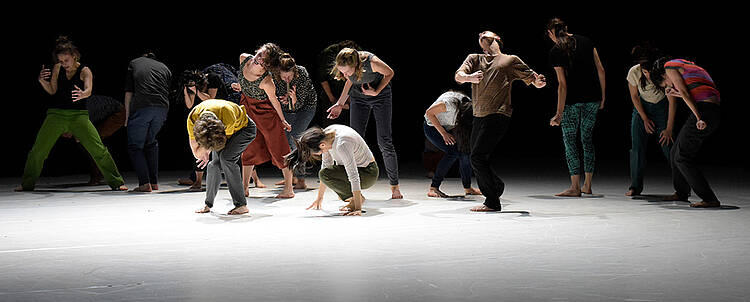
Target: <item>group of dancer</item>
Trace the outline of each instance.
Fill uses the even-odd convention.
[[[204,176],[206,183],[205,205],[195,212],[210,213],[224,174],[234,205],[228,215],[248,214],[247,201],[251,179],[259,187],[264,187],[253,167],[269,161],[283,173],[283,190],[276,198],[293,198],[295,189],[307,188],[304,175],[316,162],[320,162],[318,196],[307,209],[319,209],[327,188],[331,188],[347,205],[341,208],[348,215],[361,215],[364,198],[362,190],[373,187],[381,170],[364,138],[371,112],[376,122],[377,139],[391,188],[391,199],[403,198],[399,188],[398,161],[392,138],[392,101],[391,80],[396,72],[375,54],[360,49],[350,40],[327,47],[320,57],[325,67],[318,77],[323,91],[317,95],[308,69],[298,65],[292,56],[273,43],[266,43],[252,53],[239,55],[239,69],[227,64],[215,64],[204,69],[183,71],[178,92],[188,109],[187,126],[189,144],[196,161],[191,179],[179,180],[199,192]],[[424,136],[445,154],[438,164],[427,193],[431,197],[448,197],[439,187],[456,160],[466,195],[484,195],[484,203],[471,209],[479,212],[500,211],[505,184],[500,177],[502,161],[500,144],[509,127],[512,113],[511,84],[518,79],[539,89],[546,86],[546,76],[536,72],[517,56],[503,53],[503,41],[495,32],[483,31],[477,41],[483,53],[469,54],[454,75],[456,83],[471,83],[471,97],[459,91],[448,91],[439,96],[424,113]],[[645,44],[634,47],[632,53],[635,64],[626,76],[634,109],[631,121],[632,148],[630,152],[631,183],[626,196],[636,196],[643,191],[646,145],[649,135],[658,133],[662,151],[671,164],[675,192],[665,200],[687,201],[692,189],[703,201],[692,203],[691,207],[719,207],[720,202],[695,164],[702,142],[717,130],[720,119],[720,95],[708,72],[690,61],[665,57],[655,48]],[[592,183],[595,166],[593,131],[598,111],[604,108],[606,91],[605,71],[594,42],[586,37],[570,33],[562,20],[555,18],[548,22],[547,35],[555,43],[548,56],[558,82],[556,111],[549,124],[561,127],[571,186],[555,196],[576,197],[593,193]],[[80,63],[80,53],[67,38],[60,38],[54,52],[56,64],[51,70],[43,67],[38,80],[53,101],[27,160],[22,183],[16,190],[32,190],[50,150],[59,136],[68,132],[80,140],[112,190],[127,190],[114,162],[89,118],[85,103],[92,90],[92,71]],[[149,51],[132,61],[128,68],[125,99],[125,121],[128,131],[128,149],[140,186],[130,191],[147,192],[158,189],[158,143],[155,137],[165,120],[168,107],[171,72]],[[324,120],[342,122],[342,111],[348,110],[348,125],[332,124],[324,128],[310,126],[319,97],[323,100]],[[681,98],[693,112],[676,137],[673,133],[677,98]],[[471,187],[471,174],[477,177],[478,189]],[[583,151],[578,149],[579,134]]]

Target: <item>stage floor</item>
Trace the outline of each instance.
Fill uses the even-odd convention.
[[[504,179],[507,184],[501,213],[470,213],[469,208],[482,202],[480,197],[440,199],[425,197],[429,182],[419,167],[403,168],[401,184],[405,200],[390,200],[389,185],[383,175],[375,187],[367,190],[364,217],[342,217],[336,209],[343,204],[329,190],[322,211],[306,211],[317,191],[298,191],[295,199],[274,200],[277,189],[252,189],[248,215],[233,217],[224,215],[232,206],[227,189],[220,191],[212,214],[193,214],[202,204],[205,193],[186,193],[173,181],[184,173],[162,173],[162,193],[138,194],[108,191],[106,186],[82,187],[59,185],[86,181],[86,176],[43,178],[37,192],[19,193],[10,192],[20,179],[0,179],[0,301],[514,301],[749,301],[750,289],[750,184],[742,169],[710,170],[707,174],[724,206],[719,209],[693,209],[683,202],[661,202],[658,197],[672,193],[668,177],[647,175],[646,197],[630,198],[623,196],[628,186],[627,175],[608,176],[606,172],[595,180],[595,196],[584,198],[557,198],[552,196],[568,185],[564,170],[545,173],[545,169],[509,170]],[[451,177],[441,187],[448,194],[462,193],[459,180]],[[267,185],[280,179],[280,173],[263,175]],[[316,179],[310,178],[308,184],[317,188]],[[133,187],[134,175],[125,175]]]

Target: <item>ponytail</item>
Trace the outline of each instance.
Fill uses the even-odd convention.
[[[299,139],[294,138],[294,148],[290,153],[284,156],[285,163],[288,168],[298,175],[305,175],[307,169],[316,161],[321,158],[313,153],[320,152],[320,144],[326,137],[325,131],[318,127],[313,127],[306,130],[301,134]]]
[[[568,55],[568,56],[572,61],[572,54],[576,47],[576,41],[569,36],[567,26],[564,21],[558,18],[554,18],[548,21],[547,30],[551,32],[555,36],[556,40],[556,44],[558,48]]]

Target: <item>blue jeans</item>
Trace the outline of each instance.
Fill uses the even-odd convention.
[[[286,136],[291,149],[294,149],[295,147],[293,139],[299,139],[301,133],[307,129],[314,116],[316,112],[316,107],[311,107],[313,108],[305,109],[303,108],[296,112],[283,112],[285,118],[288,123],[292,126],[292,130],[286,132]]]
[[[456,161],[459,160],[459,170],[463,186],[466,189],[471,188],[471,181],[472,169],[469,154],[460,152],[456,145],[447,145],[441,135],[434,126],[429,126],[426,122],[423,125],[424,133],[427,139],[436,147],[445,153],[445,154],[438,164],[434,175],[432,179],[431,187],[439,188],[445,176]]]
[[[128,144],[128,149],[132,164],[135,170],[139,180],[139,185],[149,184],[158,184],[158,144],[156,137],[167,117],[168,108],[158,107],[147,107],[140,108],[130,113],[127,126]]]

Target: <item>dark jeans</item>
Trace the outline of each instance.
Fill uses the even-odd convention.
[[[388,177],[391,185],[398,185],[399,183],[397,154],[393,143],[391,123],[392,119],[392,98],[390,89],[387,88],[382,91],[380,95],[369,97],[359,97],[351,96],[350,119],[351,127],[356,131],[364,138],[371,111],[374,113],[378,139],[378,145],[382,155]]]
[[[235,132],[227,141],[224,149],[217,151],[212,151],[212,158],[206,169],[206,198],[205,203],[209,208],[213,206],[214,200],[218,192],[222,180],[221,173],[224,173],[228,188],[235,207],[244,206],[246,203],[242,181],[241,167],[237,164],[241,155],[247,147],[256,137],[256,127],[254,122],[250,120],[247,126]]]
[[[168,108],[158,107],[147,107],[140,108],[130,113],[127,126],[128,144],[128,149],[131,160],[139,180],[139,185],[149,184],[158,184],[158,143],[156,137],[167,117]]]
[[[702,173],[696,166],[696,160],[703,141],[718,129],[720,122],[720,105],[704,102],[697,102],[696,106],[701,118],[708,125],[703,131],[696,128],[697,118],[692,114],[686,121],[679,134],[671,151],[672,175],[674,187],[677,195],[687,198],[691,189],[704,201],[708,202],[719,201]]]
[[[456,161],[459,160],[459,171],[461,176],[463,187],[467,189],[471,187],[471,179],[472,169],[469,154],[459,152],[459,151],[456,145],[446,145],[443,138],[435,127],[427,125],[424,121],[423,127],[426,138],[436,147],[445,153],[445,154],[438,164],[434,175],[432,179],[431,187],[439,188],[445,176]]]
[[[498,146],[509,127],[511,118],[501,114],[493,114],[483,117],[475,117],[473,121],[471,140],[471,164],[476,176],[478,185],[482,193],[486,197],[484,205],[492,209],[501,210],[500,198],[504,191],[505,185],[498,175],[501,167],[500,166],[501,150]]]
[[[648,139],[650,135],[646,132],[643,121],[638,111],[634,109],[632,114],[631,123],[631,142],[632,146],[630,152],[630,168],[631,182],[630,189],[634,190],[638,193],[643,192],[643,177],[646,164],[646,155]],[[666,129],[668,120],[668,103],[665,98],[658,103],[653,104],[640,99],[645,113],[649,119],[653,121],[654,125],[654,135],[658,137],[661,132]],[[661,151],[669,162],[669,155],[672,144],[664,146],[660,145]]]

